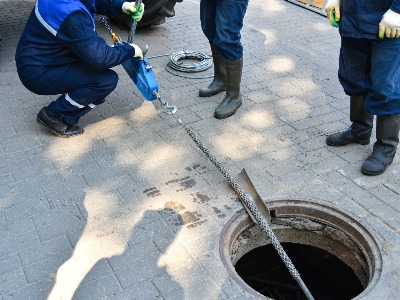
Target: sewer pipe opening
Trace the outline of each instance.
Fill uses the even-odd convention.
[[[272,215],[271,227],[280,242],[302,277],[315,299],[321,300],[340,299],[344,300],[366,295],[374,286],[379,278],[382,265],[381,257],[378,246],[370,233],[358,222],[347,214],[336,209],[314,202],[302,200],[275,200],[267,203]],[[231,277],[246,291],[260,298],[280,300],[306,299],[302,291],[287,269],[262,229],[244,211],[236,214],[227,222],[220,236],[220,252],[221,258]]]

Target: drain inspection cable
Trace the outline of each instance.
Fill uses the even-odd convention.
[[[180,118],[176,115],[177,109],[176,105],[169,105],[168,102],[162,100],[158,92],[158,85],[151,67],[147,59],[144,58],[140,60],[130,60],[126,63],[123,66],[141,92],[146,99],[151,101],[157,99],[166,111],[166,113],[175,117],[179,125],[183,127],[187,133],[194,142],[221,173],[232,187],[238,194],[243,205],[246,209],[253,220],[255,220],[266,234],[292,276],[299,285],[308,300],[314,300],[314,299],[294,265],[284,250],[271,228],[266,214],[261,213],[261,207],[244,190],[203,143],[198,138],[195,132],[183,123]],[[206,70],[211,66],[211,60],[205,57],[207,56],[193,51],[181,51],[176,54],[171,56],[170,65],[171,68],[178,71],[191,72],[191,73]],[[100,15],[101,20],[105,25],[115,43],[121,42],[121,39],[115,35],[105,19]],[[183,58],[198,59],[200,62],[186,66],[182,62]],[[136,22],[134,22],[129,35],[128,42],[132,42],[136,27]],[[207,77],[187,77],[190,78],[209,78]]]
[[[162,106],[168,110],[166,113],[175,117],[179,125],[183,127],[187,133],[194,142],[202,151],[206,156],[221,173],[232,187],[238,194],[242,203],[249,212],[250,212],[264,232],[266,233],[275,249],[286,266],[292,276],[297,282],[304,293],[308,300],[314,300],[314,299],[291,260],[286,253],[269,225],[267,217],[261,213],[254,201],[240,186],[237,182],[203,143],[198,138],[195,132],[183,123],[179,117],[175,115],[176,111],[176,107],[174,106],[169,106],[168,103],[160,100]]]

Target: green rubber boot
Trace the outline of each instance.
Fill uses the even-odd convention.
[[[242,104],[242,100],[240,92],[240,87],[242,75],[243,63],[243,59],[235,61],[226,61],[227,81],[227,90],[225,98],[221,102],[216,109],[214,113],[214,117],[218,119],[222,119],[227,118],[233,115]]]
[[[202,97],[209,97],[217,94],[221,92],[226,90],[226,84],[227,80],[226,67],[225,59],[220,55],[218,53],[215,48],[216,47],[211,46],[212,55],[213,59],[214,71],[214,76],[213,80],[209,86],[205,88],[199,90],[199,96]]]
[[[372,153],[366,160],[363,164],[361,170],[364,174],[369,175],[378,175],[384,173],[386,169],[392,162],[395,156],[395,155],[399,141],[400,121],[400,115],[395,115],[391,116],[377,116],[376,133],[377,140],[374,144]]]

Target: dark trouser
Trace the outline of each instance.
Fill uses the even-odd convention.
[[[241,37],[240,32],[243,26],[243,19],[247,10],[248,0],[201,0],[200,5],[200,19],[203,32],[208,39],[211,45],[215,47],[220,55],[227,61],[233,61],[240,60],[243,56],[243,48],[240,41]]]
[[[102,103],[105,97],[111,93],[116,88],[118,80],[118,75],[112,70],[97,71],[89,65],[85,63],[76,63],[67,65],[51,67],[35,67],[31,66],[18,69],[18,73],[22,83],[24,84],[26,88],[34,93],[41,95],[53,95],[62,94],[59,98],[48,105],[47,112],[65,121],[70,124],[76,124],[81,116],[88,112],[98,104]]]
[[[400,113],[400,39],[370,40],[366,39],[342,37],[339,61],[339,80],[346,94],[351,96],[356,95],[366,95],[364,105],[366,110],[370,113],[376,115],[395,115]]]

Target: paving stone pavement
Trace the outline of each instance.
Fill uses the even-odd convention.
[[[164,115],[159,105],[145,101],[122,68],[116,67],[120,80],[116,89],[101,106],[84,117],[80,123],[86,130],[84,135],[68,139],[52,136],[35,122],[36,113],[56,97],[35,95],[24,88],[16,73],[14,55],[17,42],[34,1],[4,1],[0,2],[0,180],[0,299],[187,299],[255,299],[229,276],[219,257],[219,235],[224,225],[242,206],[224,178],[206,158],[171,116]],[[326,147],[325,135],[349,126],[348,101],[337,80],[339,36],[323,17],[282,0],[250,0],[242,34],[244,48],[243,105],[233,117],[221,121],[213,118],[213,113],[222,96],[199,98],[196,90],[207,83],[208,79],[190,79],[174,76],[165,70],[169,55],[186,48],[209,53],[207,42],[201,31],[199,17],[199,0],[185,0],[176,6],[176,16],[162,25],[137,31],[136,42],[142,46],[148,44],[150,58],[159,83],[161,98],[178,106],[181,119],[192,128],[233,175],[245,167],[264,200],[306,198],[339,208],[363,224],[376,240],[380,248],[383,262],[382,274],[373,291],[359,299],[396,299],[400,289],[400,201],[400,155],[396,158],[385,174],[374,177],[363,176],[360,171],[361,164],[371,151],[372,146],[353,145],[341,148]],[[97,22],[97,33],[108,40],[108,35],[101,22]],[[113,25],[114,32],[122,36],[128,35]]]

